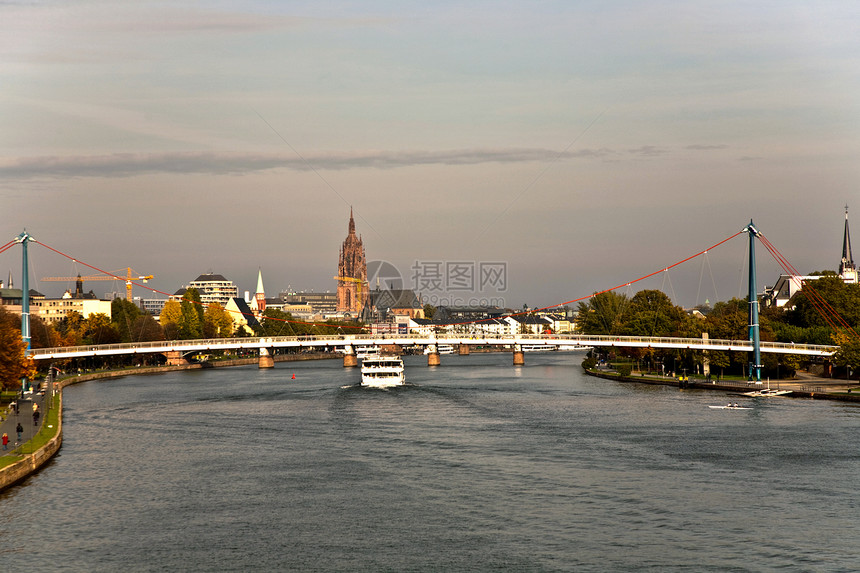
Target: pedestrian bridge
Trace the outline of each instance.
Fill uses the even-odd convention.
[[[54,360],[93,356],[107,356],[156,353],[177,356],[184,356],[221,350],[258,350],[263,357],[278,348],[302,348],[324,350],[336,350],[351,356],[365,347],[395,345],[406,347],[416,346],[429,348],[429,354],[438,354],[439,345],[458,345],[461,354],[467,354],[472,346],[491,346],[509,348],[515,353],[522,352],[524,347],[528,350],[553,349],[567,350],[592,347],[620,347],[752,352],[752,342],[747,340],[726,340],[698,338],[646,337],[548,334],[534,335],[525,334],[507,335],[477,334],[355,334],[351,335],[317,335],[274,337],[251,337],[164,341],[32,349],[29,355],[35,360]],[[838,350],[838,346],[769,342],[761,342],[761,352],[827,357],[831,356]]]

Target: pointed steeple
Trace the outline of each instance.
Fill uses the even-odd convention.
[[[258,279],[256,291],[254,300],[257,312],[261,314],[264,312],[266,304],[265,303],[265,296],[262,277],[261,269],[258,269]]]
[[[855,267],[851,250],[848,217],[848,207],[846,204],[845,211],[845,220],[844,229],[843,248],[841,261],[839,269],[841,274],[844,274],[844,270],[854,270]]]
[[[350,211],[350,217],[348,229],[349,234],[355,235],[355,224],[353,216],[353,210],[351,206]]]
[[[258,279],[257,284],[256,293],[264,293],[264,289],[261,270],[262,269],[258,269]]]

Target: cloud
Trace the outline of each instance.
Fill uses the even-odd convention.
[[[614,154],[610,149],[585,149],[561,152],[537,148],[512,148],[508,149],[469,149],[438,151],[407,151],[403,152],[377,151],[358,153],[334,153],[303,155],[197,152],[157,153],[126,153],[86,156],[42,156],[0,161],[0,177],[12,179],[25,179],[45,177],[124,177],[152,173],[190,174],[195,173],[219,174],[240,174],[281,168],[295,170],[343,170],[357,168],[388,169],[421,165],[474,165],[488,163],[551,162],[563,159],[598,159]]]
[[[662,155],[668,152],[667,150],[659,148],[655,146],[649,145],[645,145],[638,148],[628,150],[629,153],[635,155],[651,157]]]
[[[716,145],[696,144],[691,145],[687,145],[686,149],[691,150],[698,150],[702,151],[715,150],[719,150],[728,148],[728,145]]]

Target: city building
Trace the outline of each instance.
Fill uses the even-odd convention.
[[[336,278],[338,282],[337,291],[337,312],[356,318],[368,304],[369,296],[366,257],[361,237],[356,235],[353,213],[351,208],[348,229],[348,234],[340,250],[338,268]]]
[[[144,299],[135,297],[135,301],[141,309],[148,313],[158,320],[166,302],[169,299]]]
[[[337,314],[337,293],[328,292],[322,293],[300,291],[298,292],[286,291],[280,293],[280,297],[285,305],[309,305],[313,313],[325,316]]]
[[[410,318],[424,318],[424,311],[419,298],[412,289],[388,289],[382,290],[378,289],[370,292],[369,300],[372,311],[365,319],[386,320],[392,316],[406,315]]]
[[[238,290],[235,284],[219,274],[210,274],[201,274],[185,288],[196,288],[200,295],[201,301],[205,306],[215,301],[224,309],[230,298],[238,297]],[[179,291],[173,296],[181,295]],[[184,295],[184,289],[180,292]]]
[[[99,299],[92,292],[71,294],[68,290],[61,298],[46,298],[41,295],[34,298],[31,290],[31,314],[38,316],[48,323],[55,323],[64,319],[72,311],[76,312],[86,319],[93,314],[103,314],[110,318],[112,314],[111,309],[112,301]]]
[[[506,310],[495,306],[440,306],[435,310],[434,318],[452,322],[458,322],[499,318],[506,314]]]
[[[511,334],[541,334],[546,332],[552,328],[552,321],[544,317],[527,314],[525,315],[515,315],[509,316],[504,319],[511,325]]]
[[[260,325],[252,310],[244,299],[237,297],[231,297],[223,307],[231,316],[233,323],[233,330],[236,335],[254,335],[256,330]]]

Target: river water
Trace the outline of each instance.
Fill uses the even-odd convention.
[[[583,376],[580,353],[526,354],[527,366],[512,368],[510,353],[443,357],[442,367],[428,368],[424,356],[406,357],[408,387],[385,391],[351,387],[361,376],[334,360],[277,364],[274,370],[238,367],[87,382],[65,390],[64,447],[45,470],[0,496],[0,568],[4,571],[747,571],[852,571],[860,564],[860,456],[858,450],[860,407],[833,402],[778,398],[748,400],[751,410],[708,409],[731,399],[720,393],[620,383]]]

